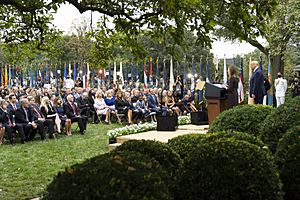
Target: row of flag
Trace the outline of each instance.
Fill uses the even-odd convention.
[[[34,88],[39,80],[46,82],[53,83],[53,79],[57,88],[61,79],[65,80],[69,77],[76,80],[78,76],[82,78],[84,87],[91,87],[91,81],[94,87],[95,85],[95,77],[98,81],[97,85],[107,85],[120,83],[125,86],[131,85],[132,87],[136,83],[137,85],[142,83],[140,73],[140,68],[138,64],[132,63],[125,63],[125,79],[123,75],[123,65],[122,60],[119,65],[119,70],[117,70],[117,62],[113,61],[113,70],[111,64],[108,65],[108,74],[106,71],[107,68],[103,68],[99,65],[95,68],[98,68],[97,75],[94,68],[90,69],[89,63],[82,65],[74,62],[73,67],[70,63],[68,66],[64,65],[63,69],[63,73],[61,73],[62,69],[59,67],[49,70],[48,64],[43,71],[38,67],[22,67],[6,65],[0,67],[0,74],[1,86],[11,87],[13,84],[12,79],[18,79],[22,87],[24,83],[23,80],[29,80],[29,84],[26,85]],[[143,84],[145,88],[154,86],[161,87],[172,90],[175,81],[174,76],[174,69],[172,56],[168,62],[164,58],[163,63],[163,76],[160,78],[160,69],[159,58],[156,58],[155,63],[151,57],[150,57],[149,61],[144,60],[143,65]],[[196,77],[194,58],[189,64],[185,59],[183,66],[183,74],[181,72],[181,62],[177,62],[177,75],[183,75],[183,85],[188,85],[187,71],[191,63],[191,68],[192,76],[190,77],[190,88],[193,92],[195,88],[196,78],[199,74],[199,78],[203,79],[203,63],[201,58],[198,73]],[[244,88],[243,65],[243,61],[242,58],[239,73],[240,77],[239,88],[239,100],[240,102],[244,101]],[[227,69],[226,58],[224,55],[223,79],[223,83],[227,84]],[[209,64],[207,61],[205,65],[206,82],[210,82],[209,68]],[[268,70],[268,78],[271,84],[271,70],[270,61],[269,59]],[[272,91],[269,91],[268,96],[269,105],[271,105],[272,99]],[[169,66],[169,78],[167,78],[167,63]],[[153,75],[154,67],[156,67],[156,76]],[[262,68],[262,59],[260,59],[260,65]],[[218,71],[218,63],[217,61],[216,71]]]

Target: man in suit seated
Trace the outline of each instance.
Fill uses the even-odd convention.
[[[54,124],[53,120],[49,119],[45,119],[45,117],[42,112],[41,112],[39,108],[35,103],[35,99],[31,96],[29,96],[28,99],[30,106],[30,110],[34,119],[34,121],[38,126],[39,131],[41,136],[43,135],[45,138],[45,127],[49,128],[48,129],[48,134],[50,139],[54,139],[54,134],[53,136],[54,130]]]
[[[28,99],[22,99],[20,102],[20,107],[16,110],[15,115],[15,120],[16,124],[19,124],[23,128],[26,138],[27,142],[28,141],[34,138],[32,136],[33,134],[34,136],[38,128],[38,126],[34,121],[34,119],[31,112],[29,108],[29,104]],[[41,134],[44,132],[40,132],[42,141],[45,137],[45,136]]]
[[[95,108],[94,107],[94,101],[92,96],[91,94],[89,98],[87,91],[86,93],[85,91],[77,100],[78,106],[80,111],[80,115],[87,116],[87,117],[91,117],[93,123],[96,123],[98,119]]]
[[[85,116],[80,116],[80,112],[77,105],[74,103],[74,99],[73,95],[69,94],[67,97],[67,101],[63,104],[63,108],[65,113],[67,116],[71,121],[71,123],[76,122],[78,122],[79,127],[81,135],[82,134],[84,134],[84,132],[86,129],[87,121],[87,117]]]
[[[151,111],[152,112],[156,112],[156,113],[160,112],[160,108],[158,104],[158,100],[155,94],[155,93],[154,89],[150,89],[150,94],[147,95],[147,99],[148,105]]]
[[[2,124],[2,125],[5,129],[6,134],[7,133],[10,144],[13,144],[13,132],[17,130],[21,138],[21,142],[24,144],[26,140],[26,138],[24,132],[23,126],[15,123],[12,112],[9,112],[7,108],[8,104],[6,101],[1,99],[0,102],[0,120]]]
[[[12,112],[13,116],[15,113],[15,112],[19,106],[18,104],[16,95],[12,93],[12,94],[9,95],[9,105],[7,105],[8,112]]]

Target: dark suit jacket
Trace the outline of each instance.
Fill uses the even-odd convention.
[[[76,117],[74,111],[72,107],[68,101],[66,101],[63,105],[63,107],[64,111],[68,118],[71,118],[69,119]],[[75,108],[77,116],[79,114],[77,104],[76,106],[73,102],[73,105]]]
[[[35,121],[38,120],[39,117],[37,113],[36,112],[36,111],[40,114],[41,118],[45,118],[45,117],[41,111],[40,110],[38,106],[34,104],[32,106],[31,104],[29,108],[32,114],[32,118],[33,117]]]
[[[266,93],[264,85],[264,76],[261,69],[258,68],[253,74],[250,80],[250,97],[254,94],[256,98],[261,98],[266,95]]]
[[[17,109],[15,113],[15,122],[18,123],[26,123],[26,124],[30,122],[34,122],[34,117],[33,117],[30,109],[27,110],[28,117],[29,121],[26,120],[25,112],[23,108],[21,107]]]
[[[14,124],[14,120],[13,117],[12,112],[4,112],[4,110],[0,109],[0,123],[2,123],[4,125],[8,125],[9,123],[9,118],[12,124],[13,122]]]
[[[154,98],[153,95],[148,95],[147,98],[147,100],[149,108],[157,108],[158,106],[158,101],[156,96],[154,94]]]
[[[7,108],[8,112],[12,112],[14,114],[16,110],[14,110],[12,105],[11,104],[10,102],[7,106]],[[20,107],[18,103],[16,105],[17,109]]]

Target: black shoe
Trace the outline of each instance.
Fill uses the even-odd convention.
[[[50,139],[55,139],[55,136],[54,135],[50,135],[49,138]]]
[[[80,134],[83,135],[86,133],[84,131],[80,131]]]

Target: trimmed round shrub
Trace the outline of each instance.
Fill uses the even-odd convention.
[[[232,138],[238,140],[246,141],[250,143],[258,146],[262,148],[267,146],[261,141],[261,140],[254,136],[247,133],[241,132],[233,131],[227,130],[229,131],[223,131],[215,133],[211,133],[206,135],[206,140],[211,141],[213,141],[221,139],[227,139]]]
[[[129,152],[117,153],[115,152],[95,157],[86,161],[83,163],[67,168],[66,171],[57,175],[47,188],[48,193],[46,194],[45,199],[53,199],[57,200],[64,199],[72,199],[76,200],[87,199],[99,199],[103,200],[120,199],[136,200],[137,199],[172,199],[172,198],[167,186],[164,181],[166,179],[167,175],[158,162],[152,158],[140,153],[127,151]]]
[[[296,97],[288,101],[284,104],[280,106],[276,109],[269,115],[267,117],[261,125],[260,134],[261,140],[269,146],[270,150],[274,153],[276,152],[277,146],[280,138],[285,134],[287,130],[295,126],[300,124],[300,97]]]
[[[171,148],[167,145],[157,141],[147,140],[131,140],[124,143],[120,146],[115,149],[115,152],[119,152],[134,151],[150,157],[156,160],[168,173],[171,177],[175,177],[174,176],[179,167],[180,168],[182,164],[182,162],[178,154]]]
[[[280,175],[283,185],[283,189],[285,193],[284,195],[284,199],[289,200],[300,200],[300,126],[290,128],[285,135],[280,139],[277,150],[275,154],[275,159],[277,163],[278,167],[280,171]]]
[[[216,118],[210,126],[209,131],[209,133],[216,132],[224,131],[228,130],[232,130],[241,132],[245,132],[255,136],[259,136],[259,131],[260,125],[265,119],[273,110],[273,108],[269,106],[259,105],[240,105],[242,106],[237,106],[233,108],[223,112]]]
[[[183,135],[173,138],[168,141],[168,144],[172,150],[173,149],[180,157],[180,158],[185,159],[196,146],[204,140],[206,136],[203,134],[186,134],[188,135]]]
[[[177,189],[175,195],[176,199],[195,200],[193,199],[204,200],[214,200],[218,199],[227,200],[278,200],[282,199],[282,194],[280,181],[276,166],[273,161],[271,154],[255,145],[248,142],[232,139],[221,139],[201,144],[197,146],[198,151],[193,151],[187,158],[184,163],[183,167],[179,173],[180,177],[178,178]]]
[[[219,139],[234,138],[237,140],[243,140],[248,142],[252,144],[258,145],[260,147],[264,147],[265,145],[263,142],[256,137],[252,135],[245,133],[234,131],[220,131],[222,132],[215,133],[205,134],[207,135],[201,134],[192,134],[179,136],[175,138],[173,138],[168,141],[168,145],[176,152],[179,154],[182,159],[185,159],[191,152],[192,151],[197,151],[197,145],[211,141],[217,140]]]

